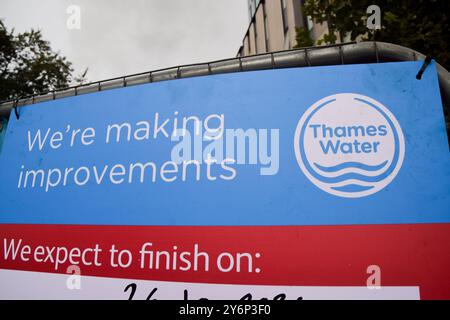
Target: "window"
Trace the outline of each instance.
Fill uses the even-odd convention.
[[[281,7],[282,17],[283,29],[284,33],[287,33],[288,29],[287,11],[286,0],[281,0]]]
[[[249,17],[249,18],[251,21],[254,15],[255,15],[256,7],[258,6],[259,2],[260,1],[252,0],[248,0]]]
[[[269,31],[268,18],[265,6],[265,3],[262,3],[263,8],[264,22],[265,43],[265,46],[266,52],[270,52],[269,45]]]
[[[255,52],[257,55],[258,51],[258,33],[257,31],[256,18],[253,25],[254,34],[255,44]]]
[[[253,1],[251,0],[249,2],[248,0],[248,5],[249,19],[251,20],[253,16]]]

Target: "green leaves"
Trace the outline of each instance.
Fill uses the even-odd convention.
[[[53,52],[48,41],[44,40],[40,31],[33,30],[15,35],[13,31],[8,31],[3,22],[0,19],[0,101],[6,100],[39,93],[56,89],[67,87],[72,80],[71,75],[73,71],[71,67],[71,63],[58,53]]]
[[[296,48],[309,47],[314,45],[314,43],[310,36],[309,31],[302,27],[296,27]]]

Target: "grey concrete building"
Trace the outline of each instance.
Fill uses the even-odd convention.
[[[313,41],[317,43],[328,30],[326,24],[317,24],[303,14],[303,5],[305,0],[247,0],[248,4],[249,22],[249,26],[244,37],[242,45],[238,51],[237,56],[244,56],[274,51],[292,49],[296,44],[296,27],[303,27],[309,31]]]

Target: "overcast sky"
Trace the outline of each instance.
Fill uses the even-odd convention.
[[[0,0],[0,17],[9,29],[13,27],[18,33],[33,28],[41,30],[45,39],[50,41],[52,48],[68,58],[72,62],[77,74],[88,67],[88,80],[93,81],[172,66],[235,57],[249,23],[246,0]],[[71,16],[66,12],[69,5],[77,5],[81,10],[81,29],[67,29],[67,19]]]

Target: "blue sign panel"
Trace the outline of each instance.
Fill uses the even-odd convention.
[[[91,224],[102,225],[324,225],[450,222],[450,161],[437,76],[434,63],[429,67],[420,81],[415,78],[422,62],[393,63],[284,69],[217,75],[146,84],[50,101],[20,108],[20,120],[11,115],[0,159],[0,175],[1,223]]]

